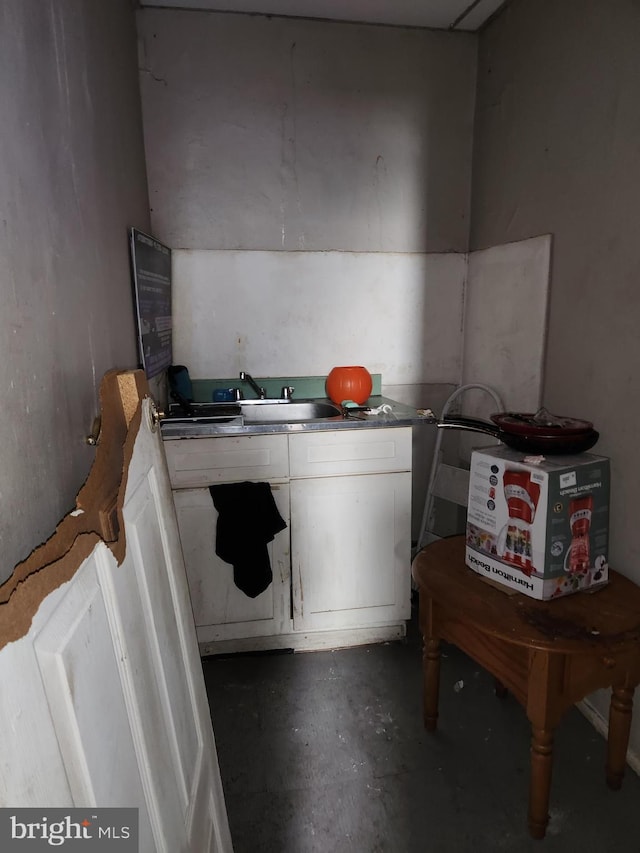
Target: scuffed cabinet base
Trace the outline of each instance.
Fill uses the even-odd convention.
[[[299,651],[328,650],[368,644],[400,640],[406,636],[406,625],[403,621],[401,624],[333,631],[299,632],[274,636],[248,638],[233,640],[225,640],[210,642],[199,642],[201,658],[213,655],[246,652],[288,650]]]

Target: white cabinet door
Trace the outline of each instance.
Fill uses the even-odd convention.
[[[410,615],[410,562],[411,472],[314,478],[291,481],[292,575],[295,630],[334,629],[373,625],[407,619]]]
[[[271,487],[276,505],[287,527],[275,536],[268,549],[274,579],[267,589],[255,598],[250,598],[234,585],[232,565],[221,560],[215,553],[217,515],[209,489],[185,489],[173,493],[199,643],[204,644],[221,640],[274,635],[291,631],[290,596],[290,578],[289,487],[287,483],[272,483]],[[248,529],[252,519],[247,519]]]

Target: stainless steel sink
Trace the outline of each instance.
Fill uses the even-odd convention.
[[[162,432],[165,437],[180,437],[215,434],[219,427],[241,427],[245,425],[256,425],[306,423],[343,419],[342,409],[326,400],[293,400],[280,398],[242,400],[232,403],[193,403],[187,413],[181,407],[173,408],[162,422]]]
[[[283,400],[244,400],[239,403],[245,424],[282,423],[293,423],[315,421],[342,417],[342,412],[340,408],[327,401],[310,400],[299,401]]]

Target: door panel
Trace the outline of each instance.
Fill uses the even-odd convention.
[[[125,503],[127,518],[127,554],[124,573],[105,566],[101,578],[110,603],[114,638],[120,653],[122,674],[125,681],[131,722],[158,850],[180,849],[175,829],[185,824],[190,790],[194,783],[183,769],[186,763],[193,773],[198,766],[199,722],[195,715],[184,671],[176,616],[173,609],[156,509],[151,492],[149,478],[145,477]],[[176,711],[170,697],[175,698]]]
[[[34,650],[40,670],[53,726],[69,781],[73,803],[97,806],[109,803],[135,803],[145,800],[129,725],[113,643],[109,641],[110,634],[106,608],[97,578],[99,557],[96,550],[65,589],[62,599],[39,631],[34,631]],[[151,827],[146,809],[141,809],[139,814],[141,847],[152,842]],[[96,736],[95,724],[98,718],[101,722],[100,737]],[[106,707],[111,713],[103,714]]]

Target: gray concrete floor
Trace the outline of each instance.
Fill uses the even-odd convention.
[[[545,841],[531,841],[526,828],[530,731],[523,710],[511,696],[501,701],[493,693],[493,679],[454,647],[445,646],[441,674],[439,730],[432,736],[423,729],[421,713],[421,651],[414,624],[408,641],[325,652],[207,658],[203,663],[235,853],[450,853],[545,850],[549,853],[633,853],[640,850],[640,780],[628,767],[621,792],[610,792],[604,781],[605,741],[575,708],[557,728],[549,826]]]

